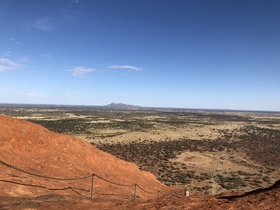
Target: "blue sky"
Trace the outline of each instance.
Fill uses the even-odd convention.
[[[257,110],[280,111],[280,1],[274,0],[125,0],[0,0],[0,103],[68,104],[73,105],[105,105],[113,102],[117,102],[152,107],[165,107],[221,109]]]

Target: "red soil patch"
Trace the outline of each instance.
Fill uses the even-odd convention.
[[[184,160],[185,161],[189,162],[192,161],[198,157],[192,156],[190,157],[185,157]]]

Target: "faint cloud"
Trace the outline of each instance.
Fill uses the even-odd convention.
[[[78,18],[78,17],[74,15],[69,13],[70,12],[64,12],[64,14],[63,14],[66,19],[73,22],[77,20]]]
[[[3,52],[1,55],[6,57],[10,56],[11,52],[9,51],[5,51],[7,52]]]
[[[70,92],[67,92],[66,96],[68,97],[66,98],[72,98],[77,96],[78,92],[76,91],[72,92],[68,91]]]
[[[45,58],[49,58],[52,57],[48,54],[42,54],[41,56]]]
[[[7,38],[6,41],[11,42],[14,44],[21,45],[22,43],[13,38]]]
[[[71,0],[71,3],[70,1],[68,7],[63,10],[62,13],[65,19],[69,21],[74,22],[79,19],[79,16],[76,9],[74,9],[78,7],[76,6],[81,6],[84,4],[80,1],[82,0]]]
[[[19,62],[22,63],[26,63],[30,62],[30,56],[28,55],[24,56],[23,56],[18,59]]]
[[[67,96],[68,98],[72,98],[73,96],[74,95],[70,92],[67,92]]]
[[[110,69],[125,69],[129,71],[142,71],[142,68],[137,67],[133,66],[125,65],[112,65],[107,67],[107,70],[101,70],[93,68],[89,68],[81,66],[79,66],[69,70],[65,70],[72,72],[72,76],[83,78],[85,78],[92,79],[86,75],[90,74],[88,73],[99,72],[104,72],[108,71],[108,67]]]
[[[21,67],[23,65],[19,63],[6,58],[0,58],[0,72],[6,72],[8,71],[17,69]]]
[[[83,67],[81,66],[68,70],[66,70],[72,72],[72,76],[83,78],[91,78],[86,76],[88,75],[86,74],[97,71],[96,69]]]
[[[69,21],[74,22],[79,19],[76,12],[72,9],[64,9],[62,12],[63,15],[65,19]]]
[[[7,38],[6,41],[16,41],[15,38]]]
[[[39,96],[39,98],[44,97],[46,96],[36,93],[28,93],[27,96],[32,97],[38,98]]]
[[[107,68],[114,69],[127,69],[129,71],[142,71],[143,69],[138,67],[127,65],[112,65]]]
[[[71,2],[74,4],[81,6],[83,4],[81,0],[72,0]]]
[[[46,31],[50,31],[54,29],[53,24],[54,26],[52,19],[47,17],[42,17],[44,18],[39,18],[31,22],[26,22],[25,26],[27,27],[31,27],[39,30]]]

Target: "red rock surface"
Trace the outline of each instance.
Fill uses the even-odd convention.
[[[132,185],[136,183],[142,188],[149,192],[156,192],[159,190],[164,193],[171,191],[168,187],[162,184],[150,173],[144,171],[140,171],[135,164],[124,161],[97,149],[89,143],[77,138],[67,135],[56,134],[48,130],[41,126],[29,122],[0,115],[0,160],[28,172],[49,177],[64,178],[72,178],[90,176],[94,173],[108,180],[118,183]],[[66,181],[46,179],[30,175],[0,164],[0,179],[3,180],[0,184],[5,186],[0,188],[1,195],[12,196],[27,196],[31,197],[51,193],[64,193],[76,194],[73,190],[86,196],[90,196],[91,182],[91,177],[81,180]],[[134,186],[125,187],[111,184],[103,181],[95,176],[95,195],[101,197],[101,194],[108,195],[114,195],[114,197],[123,197],[128,199],[132,199],[134,194]],[[152,194],[147,194],[137,188],[137,195],[142,198],[147,198],[156,197],[158,193]],[[70,187],[74,189],[67,190],[57,190]],[[33,187],[27,185],[34,185],[42,187]]]
[[[0,205],[0,209],[140,209],[244,209],[280,209],[280,190],[279,181],[271,188],[257,190],[249,193],[243,194],[230,193],[225,196],[199,196],[191,194],[191,196],[187,198],[183,196],[183,192],[177,189],[168,187],[156,180],[152,174],[139,170],[135,164],[129,163],[97,149],[87,142],[67,135],[62,135],[54,133],[38,125],[29,122],[0,115],[0,162]],[[90,176],[93,172],[104,178],[122,184],[137,184],[147,191],[152,192],[159,190],[164,193],[168,194],[177,190],[179,196],[163,196],[156,200],[157,194],[148,194],[137,188],[137,200],[133,203],[134,187],[132,186],[126,187],[114,185],[103,181],[96,177],[94,185],[94,198],[90,199],[91,177],[80,180],[55,180],[34,176],[25,172],[51,177],[62,178],[68,178]],[[6,163],[25,171],[20,171],[6,165]]]

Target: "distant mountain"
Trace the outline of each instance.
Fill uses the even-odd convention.
[[[111,103],[105,106],[105,107],[114,108],[118,108],[131,109],[140,108],[141,106],[132,105],[128,104],[120,103],[113,103],[115,102]]]

